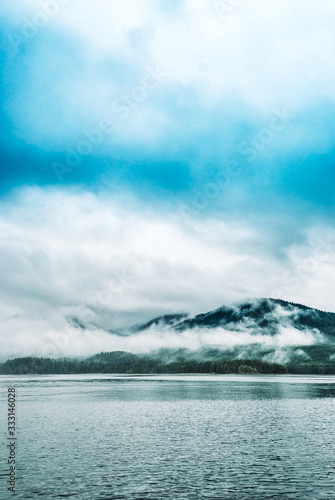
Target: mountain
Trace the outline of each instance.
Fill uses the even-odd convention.
[[[277,299],[260,298],[229,306],[223,306],[217,309],[197,315],[193,317],[185,313],[180,313],[161,315],[143,323],[117,329],[99,325],[93,321],[87,322],[79,318],[73,317],[68,318],[69,325],[80,330],[100,329],[112,335],[127,337],[149,331],[180,333],[191,330],[208,330],[220,328],[230,331],[247,331],[252,335],[267,335],[274,336],[280,333],[284,327],[304,332],[319,333],[331,342],[335,340],[335,313],[326,312],[299,304]]]
[[[73,358],[53,359],[30,357],[6,361],[1,366],[2,373],[83,373],[87,372],[120,373],[176,373],[181,372],[248,373],[298,373],[335,374],[335,314],[283,300],[261,298],[220,308],[193,316],[183,313],[162,315],[145,322],[120,330],[99,327],[92,322],[87,322],[73,317],[69,319],[72,327],[89,335],[101,332],[115,338],[114,344],[121,350],[96,354],[84,359]]]
[[[153,326],[164,326],[168,325],[171,329],[182,332],[188,329],[201,328],[205,328],[209,329],[213,328],[222,327],[232,330],[236,330],[240,327],[247,328],[255,332],[256,330],[263,334],[268,334],[275,335],[278,331],[279,327],[285,325],[290,325],[299,330],[304,331],[307,329],[316,329],[331,340],[335,340],[335,313],[325,312],[299,304],[293,303],[278,299],[267,299],[263,298],[232,306],[223,306],[215,310],[200,314],[192,318],[186,318],[187,314],[162,316],[137,327],[133,327],[133,332],[142,331]]]
[[[208,360],[261,359],[268,362],[279,363],[288,366],[291,370],[308,371],[312,370],[316,373],[335,369],[335,313],[326,312],[299,304],[277,299],[262,298],[230,306],[223,306],[217,309],[191,317],[184,315],[178,320],[178,315],[163,316],[132,329],[132,334],[142,334],[146,332],[161,337],[164,333],[172,339],[193,338],[198,347],[192,349],[185,347],[174,348],[164,347],[150,354],[166,362],[173,362],[183,360]]]
[[[184,313],[180,313],[178,314],[170,314],[157,317],[143,324],[135,325],[131,329],[132,333],[140,332],[148,329],[153,326],[159,327],[163,327],[167,326],[172,327],[176,327],[184,319],[188,317],[188,315]]]

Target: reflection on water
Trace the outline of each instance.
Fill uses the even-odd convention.
[[[7,387],[14,385],[18,390],[18,452],[19,474],[16,494],[10,495],[4,487],[0,498],[60,498],[69,497],[81,499],[230,499],[335,499],[335,377],[247,376],[167,376],[126,377],[101,375],[77,376],[18,377],[0,377],[2,404],[5,400]],[[1,419],[2,452],[5,448],[6,421]],[[5,457],[2,453],[1,475],[8,473]]]

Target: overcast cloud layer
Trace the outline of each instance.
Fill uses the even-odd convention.
[[[201,221],[184,217],[183,212],[175,211],[161,215],[142,207],[130,196],[127,208],[117,199],[111,200],[106,196],[32,188],[1,202],[3,215],[0,221],[0,251],[2,266],[2,277],[0,286],[1,308],[1,352],[12,355],[17,351],[27,354],[44,354],[53,337],[74,332],[75,344],[71,343],[70,354],[95,352],[123,347],[137,352],[147,348],[175,346],[185,347],[208,344],[216,344],[219,332],[201,333],[201,341],[195,332],[176,337],[168,332],[152,332],[134,340],[110,338],[110,334],[162,314],[179,312],[200,313],[233,302],[240,302],[251,297],[277,297],[332,310],[332,284],[335,278],[334,257],[335,233],[329,228],[310,230],[306,236],[306,244],[288,244],[285,249],[286,257],[279,256],[272,245],[271,236],[265,237],[258,228],[246,225],[244,221],[209,218]],[[90,327],[85,332],[71,327],[73,318]],[[251,336],[249,332],[234,342],[243,344]],[[231,344],[234,334],[230,333],[224,342]],[[61,345],[60,353],[67,354],[66,349]],[[286,334],[286,344],[291,345]],[[9,334],[13,341],[8,343]]]
[[[1,352],[5,355],[42,353],[47,339],[63,333],[71,317],[89,317],[98,328],[92,336],[78,336],[75,350],[87,354],[111,348],[108,332],[163,313],[183,311],[197,313],[251,297],[277,297],[332,311],[335,273],[334,189],[335,9],[334,1],[278,0],[187,0],[181,1],[138,0],[134,1],[82,0],[4,0],[0,6],[1,46],[0,141],[1,153],[0,180]],[[9,335],[14,339],[9,349]]]

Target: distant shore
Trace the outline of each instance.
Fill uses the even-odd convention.
[[[185,375],[231,375],[235,374],[248,375],[335,375],[335,363],[305,363],[284,365],[270,362],[259,359],[232,359],[228,360],[223,357],[209,360],[193,359],[176,356],[170,360],[163,359],[157,356],[149,355],[139,355],[122,351],[100,353],[84,359],[76,358],[61,358],[23,357],[8,360],[0,364],[0,375],[41,375],[100,374],[117,374],[126,376]]]
[[[0,374],[10,375],[37,374],[66,374],[105,373],[141,374],[145,375],[152,374],[178,374],[182,373],[195,374],[281,374],[289,372],[285,366],[256,359],[230,360],[221,359],[217,360],[203,360],[178,358],[170,362],[148,355],[142,356],[122,351],[114,351],[116,352],[101,353],[85,359],[69,358],[61,358],[57,359],[32,357],[17,358],[6,361],[0,365]]]

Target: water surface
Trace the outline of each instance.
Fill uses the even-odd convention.
[[[335,377],[319,376],[162,376],[61,375],[55,376],[1,376],[1,454],[2,498],[37,499],[71,498],[83,500],[114,499],[140,500],[179,499],[335,499]],[[6,405],[7,387],[17,388],[18,433],[17,461],[19,470],[15,494],[6,491],[8,468],[6,461]]]

